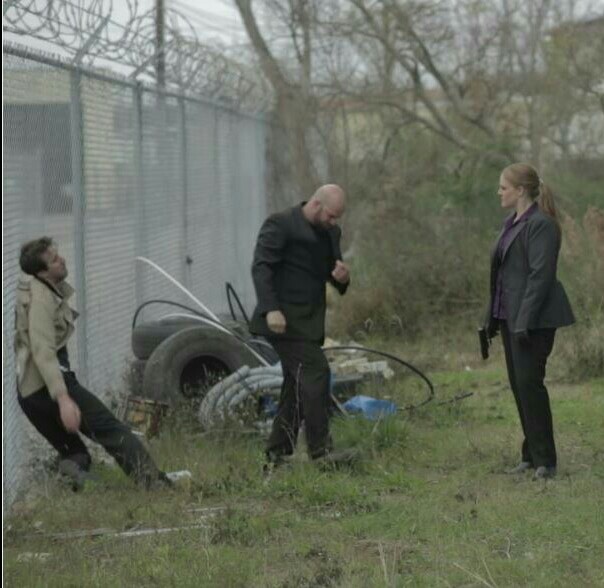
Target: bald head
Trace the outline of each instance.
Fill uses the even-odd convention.
[[[327,208],[332,213],[339,217],[345,212],[345,194],[343,189],[339,186],[335,184],[327,184],[320,187],[311,198],[317,200],[322,206]]]
[[[303,210],[305,216],[310,223],[324,229],[328,229],[336,225],[339,218],[344,214],[345,208],[345,194],[342,188],[334,184],[328,184],[320,187],[311,197],[308,202],[304,205]]]

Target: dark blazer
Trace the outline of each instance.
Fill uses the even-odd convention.
[[[319,234],[305,218],[301,209],[304,203],[269,216],[259,231],[252,266],[252,275],[258,303],[251,320],[250,329],[252,333],[273,337],[280,337],[268,329],[265,316],[269,311],[281,310],[286,317],[287,327],[284,338],[297,338],[322,341],[324,336],[325,305],[325,285],[328,281],[343,295],[349,284],[340,284],[331,277],[336,261],[342,259],[340,246],[341,230],[337,225],[324,232],[329,252],[326,260],[324,255],[325,247]]]
[[[537,210],[526,222],[519,222],[512,230],[509,243],[500,261],[497,254],[498,244],[503,232],[499,236],[491,253],[490,298],[484,324],[492,335],[497,329],[497,325],[492,316],[492,312],[498,272],[502,272],[502,283],[506,309],[508,328],[511,333],[519,333],[533,329],[562,327],[573,324],[575,320],[568,298],[562,285],[556,278],[557,263],[561,242],[561,232],[555,220],[541,210]]]

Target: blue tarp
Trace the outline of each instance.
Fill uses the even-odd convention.
[[[393,402],[361,395],[357,395],[346,401],[343,405],[348,412],[355,414],[359,414],[371,420],[375,420],[383,416],[397,413],[397,407]]]

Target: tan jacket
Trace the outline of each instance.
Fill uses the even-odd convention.
[[[33,276],[22,274],[18,282],[15,312],[15,349],[18,390],[23,398],[46,386],[52,399],[66,388],[57,355],[57,351],[66,345],[74,330],[74,322],[78,314],[70,307],[68,301],[75,291],[66,281],[54,288]]]

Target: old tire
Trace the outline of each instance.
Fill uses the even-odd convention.
[[[147,361],[143,379],[143,397],[173,404],[181,400],[201,399],[209,388],[220,379],[245,365],[256,367],[260,365],[260,361],[242,342],[232,336],[211,327],[193,327],[178,331],[158,345]]]
[[[175,317],[137,324],[132,331],[131,340],[131,344],[133,353],[137,359],[145,360],[149,358],[159,345],[174,334],[182,330],[189,328],[203,326],[202,323],[194,318],[180,317]],[[249,337],[249,333],[244,324],[230,320],[227,320],[223,317],[219,317],[223,322],[224,326],[245,338]]]

